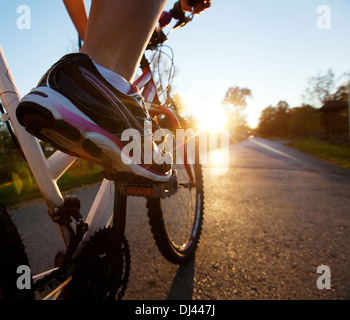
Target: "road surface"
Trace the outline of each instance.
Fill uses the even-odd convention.
[[[228,172],[220,176],[214,175],[209,165],[204,170],[205,196],[205,217],[201,242],[194,260],[185,266],[180,267],[167,262],[159,253],[153,240],[147,218],[144,199],[131,198],[128,204],[128,211],[126,235],[130,243],[132,260],[131,276],[125,299],[224,299],[228,300],[245,299],[350,299],[350,171],[333,165],[287,147],[282,142],[259,139],[250,139],[230,147],[230,160]],[[50,222],[43,203],[37,202],[12,211],[27,248],[33,273],[39,273],[52,267],[53,257],[63,246],[55,226]],[[331,289],[318,290],[317,279],[324,274],[317,274],[317,267],[329,266]],[[77,191],[83,205],[82,212],[86,212],[97,190],[95,186]]]

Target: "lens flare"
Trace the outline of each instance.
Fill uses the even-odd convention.
[[[206,114],[199,120],[200,122],[199,126],[200,130],[205,130],[209,132],[217,132],[225,128],[226,122],[226,118],[224,114],[221,110],[214,110],[210,113]]]

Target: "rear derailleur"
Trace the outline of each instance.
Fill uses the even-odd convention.
[[[75,196],[67,196],[64,200],[63,206],[55,207],[51,216],[53,221],[58,224],[67,228],[70,233],[70,241],[66,251],[63,253],[61,252],[56,255],[55,262],[60,261],[53,271],[41,279],[36,281],[33,286],[34,291],[38,299],[58,300],[71,299],[93,299],[98,300],[122,298],[125,292],[130,272],[130,250],[127,240],[123,236],[121,248],[118,252],[112,252],[112,228],[105,228],[101,229],[91,236],[89,240],[84,243],[79,254],[76,256],[76,251],[88,229],[88,225],[84,223],[80,211],[80,200]],[[111,261],[118,261],[118,266],[111,264]],[[72,219],[75,219],[75,231],[72,225]],[[114,259],[117,254],[118,259]]]

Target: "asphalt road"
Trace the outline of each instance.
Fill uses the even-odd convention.
[[[132,270],[125,299],[220,299],[350,299],[350,172],[287,147],[281,142],[258,139],[251,139],[230,147],[230,170],[223,176],[215,176],[208,165],[204,170],[205,198],[205,217],[201,242],[194,260],[182,267],[167,262],[159,253],[152,238],[143,199],[131,198],[128,204],[127,226],[126,235],[130,243],[132,260]],[[56,251],[64,248],[55,227],[48,218],[44,203],[37,202],[12,211],[27,248],[33,273],[38,273],[51,268]],[[329,266],[331,273],[331,289],[317,289],[317,280],[321,275],[316,272],[319,265]],[[82,212],[86,212],[97,190],[95,186],[77,192],[83,205]]]

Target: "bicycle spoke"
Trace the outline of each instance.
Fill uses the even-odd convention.
[[[159,199],[159,204],[150,202],[148,214],[150,218],[150,223],[153,228],[152,232],[158,247],[162,254],[170,261],[176,263],[182,263],[188,261],[193,255],[198,243],[201,232],[203,218],[203,200],[202,171],[200,165],[195,164],[190,166],[191,171],[195,181],[190,181],[187,170],[184,165],[173,165],[177,169],[178,177],[178,189],[176,193],[167,199]],[[160,204],[161,210],[157,209]]]
[[[185,233],[187,226],[187,224],[189,217],[191,210],[190,212],[190,207],[188,202],[190,202],[192,197],[192,192],[189,188],[187,199],[188,199],[187,204],[187,210],[185,218],[184,216],[183,227],[181,237],[181,241],[184,242],[184,238],[186,242],[185,236],[188,236],[183,234]]]
[[[175,196],[163,201],[162,205],[164,217],[166,217],[166,223],[169,235],[174,243],[180,247],[184,246],[189,239],[192,231],[192,225],[194,221],[194,217],[189,216],[194,212],[193,203],[193,197],[196,193],[196,189],[192,187],[192,185],[189,180],[187,172],[183,165],[178,168],[179,189]],[[191,167],[192,172],[194,173],[193,167]]]
[[[175,211],[173,217],[175,218],[174,221],[174,223],[176,220],[176,216],[180,213],[181,215],[181,211],[177,209],[179,209],[180,205],[181,206],[183,202],[182,199],[183,201],[182,197],[183,198],[181,193],[179,192],[177,192],[176,203],[175,201],[176,205],[172,207],[175,207]],[[175,223],[174,227],[175,227],[174,233],[175,234],[171,237],[174,238],[176,234],[176,228],[177,224]],[[181,197],[181,199],[179,199],[177,198]]]

